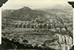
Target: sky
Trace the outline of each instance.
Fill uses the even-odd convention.
[[[43,8],[52,7],[56,5],[61,5],[65,6],[66,5],[70,5],[66,2],[53,2],[41,1],[40,2],[38,1],[39,2],[33,1],[34,2],[30,1],[31,2],[25,1],[27,2],[23,1],[24,2],[20,1],[14,2],[9,1],[4,4],[3,5],[2,9],[17,9],[21,8],[25,6],[30,7],[32,9],[36,9]]]

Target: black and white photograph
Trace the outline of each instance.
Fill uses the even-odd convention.
[[[71,5],[67,2],[16,2],[18,3],[14,2],[15,3],[11,2],[12,3],[8,2],[4,5],[3,4],[2,11],[2,33],[1,31],[2,35],[2,47],[7,50],[18,50],[16,49],[23,50],[21,49],[28,50],[70,50],[73,44],[73,9]]]

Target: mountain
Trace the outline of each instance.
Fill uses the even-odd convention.
[[[4,10],[2,13],[2,17],[7,19],[16,20],[23,20],[24,21],[29,20],[29,21],[34,19],[38,17],[38,16],[45,17],[43,16],[47,13],[41,10],[33,10],[28,7],[24,7],[16,10]]]
[[[69,6],[69,9],[68,6],[56,5],[58,6],[51,7],[44,9],[35,9],[37,10],[33,9],[29,8],[30,7],[25,7],[25,6],[19,9],[15,10],[14,9],[12,10],[6,10],[2,11],[2,17],[6,19],[13,20],[18,20],[25,21],[29,21],[34,20],[34,19],[39,17],[39,16],[43,18],[46,18],[48,15],[48,18],[52,17],[56,18],[60,17],[61,18],[64,20],[67,19],[67,20],[71,20],[72,18],[73,13],[72,15],[72,10]],[[58,7],[58,8],[57,9],[57,7]],[[66,7],[68,8],[65,8]],[[57,16],[58,17],[56,17],[56,16]]]

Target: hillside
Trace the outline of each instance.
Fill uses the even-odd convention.
[[[71,46],[72,43],[70,42],[72,42],[73,34],[72,30],[73,32],[73,24],[72,26],[73,22],[72,20],[73,20],[72,14],[73,16],[72,11],[70,8],[66,9],[62,9],[61,6],[59,8],[55,8],[41,9],[43,10],[37,9],[32,9],[28,7],[23,6],[25,7],[16,10],[12,9],[14,10],[3,10],[2,13],[2,37],[5,38],[6,38],[11,41],[16,41],[20,43],[21,44],[23,44],[24,39],[25,40],[29,41],[26,43],[30,44],[35,47],[36,46],[41,45],[45,45],[40,47],[44,47],[42,48],[47,47],[49,47],[54,48],[52,47],[57,48],[62,46],[59,45],[63,44],[62,45],[68,45],[68,39]],[[29,28],[19,27],[14,27],[14,25],[21,26],[25,23],[23,22],[28,23],[29,26],[35,24],[37,27],[33,28],[27,27]],[[36,25],[38,25],[39,24],[45,24],[44,28],[37,28],[38,26]],[[47,23],[50,27],[48,30],[46,25]],[[14,23],[14,24],[12,27],[11,25]],[[57,45],[59,47],[54,47]],[[61,42],[58,41],[60,40]],[[63,40],[63,43],[62,42]],[[5,48],[5,45],[4,46]]]
[[[27,7],[23,7],[23,8],[16,10],[7,10],[3,11],[2,16],[3,14],[3,17],[8,19],[15,20],[20,20],[27,21],[28,20],[29,21],[38,17],[39,16],[44,17],[44,14],[46,14],[46,12],[37,10],[33,10]]]

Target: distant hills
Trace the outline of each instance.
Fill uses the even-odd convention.
[[[64,6],[60,6],[57,8],[56,9],[57,5],[55,8],[50,7],[52,8],[43,9],[41,10],[37,9],[37,10],[29,8],[30,7],[25,7],[24,5],[24,7],[16,10],[12,9],[8,10],[3,10],[2,13],[2,17],[6,19],[13,20],[23,20],[24,21],[29,20],[29,21],[34,19],[40,16],[40,17],[45,18],[47,17],[45,16],[50,16],[51,17],[55,16],[63,18],[63,17],[66,18],[64,17],[69,18],[73,18],[71,17],[72,15],[71,16],[72,12],[71,8],[64,8]],[[67,6],[66,5],[66,7],[67,7]]]
[[[17,20],[21,20],[25,21],[29,20],[29,21],[34,19],[38,17],[39,16],[44,17],[46,13],[47,12],[45,12],[41,10],[33,10],[28,7],[23,7],[23,8],[15,10],[4,10],[2,14],[4,16],[1,16],[7,19]]]

